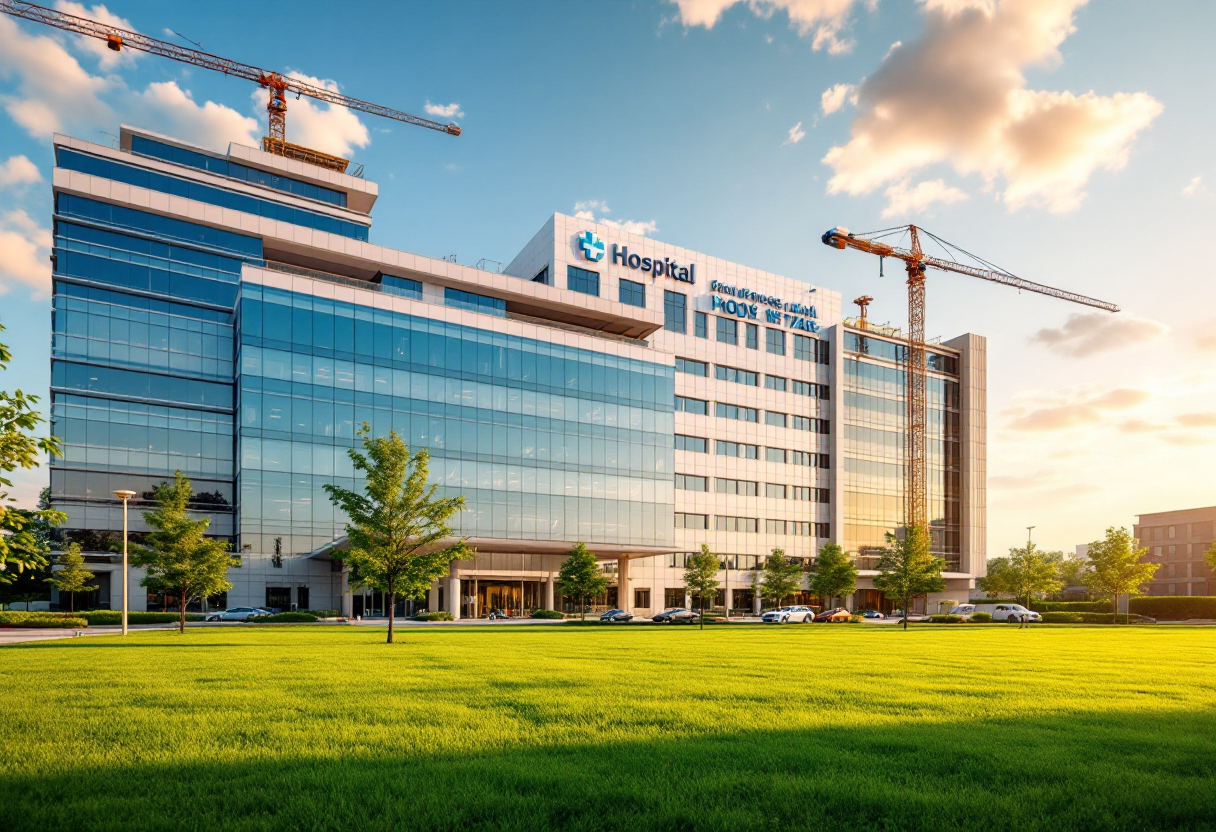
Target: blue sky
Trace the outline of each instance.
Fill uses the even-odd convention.
[[[872,318],[901,322],[906,293],[893,268],[880,281],[873,258],[821,246],[821,231],[838,224],[861,230],[915,222],[1027,278],[1116,302],[1125,310],[1114,317],[962,277],[931,273],[927,330],[948,337],[970,330],[989,336],[990,554],[1000,554],[1034,524],[1041,543],[1068,549],[1141,512],[1216,504],[1216,285],[1200,247],[1216,217],[1216,167],[1209,148],[1216,123],[1209,101],[1216,67],[1206,40],[1216,28],[1216,9],[1209,3],[1081,2],[1077,0],[781,0],[750,4],[721,0],[675,2],[352,4],[334,21],[329,6],[297,1],[286,14],[255,5],[129,2],[83,11],[164,38],[169,27],[219,55],[333,82],[350,95],[423,115],[428,104],[457,111],[461,138],[289,100],[288,138],[351,155],[381,187],[372,240],[422,254],[508,261],[553,211],[590,210],[599,218],[636,223],[659,239],[857,295],[873,294]],[[264,131],[263,98],[247,83],[149,56],[110,53],[72,37],[6,18],[0,22],[0,313],[18,358],[0,385],[45,392],[49,362],[49,320],[50,130],[104,142],[126,121],[221,148]],[[23,495],[46,477],[41,472],[23,481]]]

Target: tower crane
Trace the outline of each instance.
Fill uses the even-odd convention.
[[[332,104],[457,136],[461,135],[461,128],[453,123],[445,124],[344,95],[335,91],[312,85],[292,77],[158,39],[136,32],[111,26],[98,21],[19,0],[0,0],[0,12],[16,17],[104,41],[110,49],[117,52],[127,48],[157,55],[251,81],[268,90],[268,135],[263,140],[263,150],[277,155],[288,156],[345,172],[346,160],[286,142],[286,94],[292,93]]]
[[[850,248],[882,257],[891,257],[903,261],[907,274],[909,320],[906,357],[905,494],[905,526],[927,526],[926,469],[926,435],[925,282],[927,268],[961,274],[1111,312],[1119,312],[1119,307],[1110,303],[1023,279],[957,247],[914,225],[907,225],[863,233],[852,233],[840,226],[821,235],[823,244],[842,250]],[[939,244],[947,254],[945,258],[928,255],[922,250],[921,235]],[[910,248],[901,248],[882,240],[894,236],[899,241],[906,232],[910,238]],[[959,262],[951,252],[957,252],[975,261],[977,265]],[[865,306],[872,299],[866,297],[857,299],[865,319]]]

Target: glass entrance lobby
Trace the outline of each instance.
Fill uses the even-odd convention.
[[[468,618],[487,618],[491,613],[516,617],[527,617],[531,612],[544,606],[544,583],[539,581],[467,578],[463,581],[466,593],[462,599],[461,616]]]

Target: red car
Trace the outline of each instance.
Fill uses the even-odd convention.
[[[844,608],[833,608],[826,609],[815,615],[814,620],[816,623],[823,622],[829,622],[850,621],[852,613]]]

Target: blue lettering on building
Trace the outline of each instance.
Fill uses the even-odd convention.
[[[712,297],[712,310],[746,319],[757,320],[759,311],[758,303],[771,308],[764,309],[766,323],[780,325],[793,329],[815,333],[820,331],[820,325],[814,320],[818,316],[815,306],[796,302],[783,303],[780,298],[760,293],[750,289],[732,286],[713,279],[710,283],[710,290],[716,293]],[[728,295],[732,299],[724,299],[720,295]],[[743,301],[756,301],[750,304]]]

